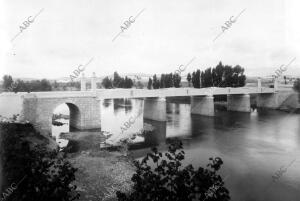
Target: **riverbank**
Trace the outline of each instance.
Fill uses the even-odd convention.
[[[76,179],[74,184],[77,185],[77,191],[81,194],[79,201],[96,201],[103,200],[112,201],[117,200],[115,192],[119,190],[125,192],[130,191],[132,183],[131,178],[135,171],[131,158],[123,156],[122,152],[116,151],[110,152],[106,150],[100,149],[100,143],[105,140],[105,135],[100,131],[85,131],[81,132],[72,132],[64,134],[61,137],[70,141],[66,149],[69,161],[79,170],[76,173]]]

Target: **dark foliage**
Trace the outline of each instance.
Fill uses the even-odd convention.
[[[178,88],[180,87],[181,79],[180,75],[176,73],[175,74],[171,73],[169,74],[161,74],[160,80],[157,78],[156,73],[153,77],[153,83],[151,79],[149,79],[148,85],[148,89],[152,88],[151,87],[152,84],[153,88],[154,89],[165,88],[169,88],[173,87]]]
[[[200,167],[196,170],[191,164],[185,167],[181,167],[185,154],[182,148],[182,143],[177,141],[169,145],[168,152],[163,154],[155,148],[152,148],[152,153],[150,153],[140,161],[135,161],[136,171],[132,178],[134,184],[132,192],[129,195],[121,192],[117,192],[117,196],[119,201],[168,201],[192,201],[196,200],[207,201],[226,201],[230,200],[229,191],[224,186],[224,182],[220,176],[217,173],[223,163],[221,159],[217,157],[215,158],[209,158],[210,162],[207,169]]]
[[[113,88],[113,85],[112,80],[107,77],[105,77],[102,81],[102,86],[107,89],[109,89]]]
[[[191,74],[189,72],[187,75],[188,86],[190,87],[190,83],[192,79]]]
[[[152,86],[153,84],[153,89],[158,89],[160,86],[160,82],[156,75],[157,74],[154,74],[153,79]]]
[[[53,150],[48,150],[45,138],[37,134],[31,124],[0,123],[0,129],[2,137],[1,152],[3,165],[3,175],[6,180],[5,184],[1,190],[3,194],[7,189],[7,187],[14,183],[16,185],[21,181],[13,193],[5,197],[6,201],[14,200],[23,201],[66,201],[78,199],[80,195],[75,193],[76,186],[71,184],[75,179],[75,173],[77,169],[73,167],[65,158],[64,153]],[[25,138],[27,138],[44,141],[44,144],[40,143],[36,145]]]
[[[152,80],[153,79],[149,78],[147,86],[147,89],[152,89]]]
[[[245,85],[246,77],[244,74],[244,68],[238,65],[234,67],[226,65],[224,66],[221,62],[214,68],[208,68],[204,71],[201,72],[199,69],[195,72],[192,73],[192,81],[194,88],[211,87],[241,87]],[[201,87],[200,85],[201,82]]]
[[[26,81],[26,82],[22,80],[18,79],[15,81],[13,81],[12,77],[8,75],[5,75],[3,78],[3,88],[5,91],[18,92],[45,91],[51,91],[52,89],[52,87],[50,83],[47,79],[38,80]]]
[[[113,80],[106,77],[103,79],[102,84],[104,88],[132,88],[132,87],[134,84],[133,80],[125,76],[125,78],[121,77],[117,72],[114,72]]]

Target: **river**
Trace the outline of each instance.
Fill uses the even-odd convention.
[[[183,103],[167,103],[167,122],[156,122],[149,120],[144,120],[142,115],[138,116],[134,123],[121,135],[121,129],[131,116],[135,116],[142,109],[143,103],[141,100],[127,100],[115,99],[102,101],[101,112],[101,119],[102,131],[106,131],[112,133],[115,138],[130,133],[139,131],[143,126],[144,121],[153,125],[156,129],[152,134],[138,140],[132,147],[131,151],[134,157],[138,159],[144,156],[152,145],[157,145],[161,151],[165,151],[167,147],[165,143],[167,139],[177,137],[183,141],[184,149],[186,153],[185,164],[191,163],[196,167],[200,166],[205,167],[208,162],[209,157],[221,157],[224,163],[220,171],[223,178],[226,178],[225,185],[230,191],[231,200],[236,201],[300,201],[300,115],[278,111],[266,110],[255,110],[250,113],[245,113],[221,111],[216,111],[216,117],[208,117],[190,114],[190,105]],[[284,170],[280,177],[274,181],[272,179],[279,170]]]

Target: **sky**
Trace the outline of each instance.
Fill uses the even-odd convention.
[[[300,2],[295,0],[152,0],[47,0],[0,0],[0,76],[8,74],[14,77],[33,78],[46,78],[50,79],[70,76],[78,66],[88,64],[83,71],[88,78],[95,72],[97,76],[109,75],[116,71],[122,74],[127,73],[139,73],[156,74],[173,72],[181,66],[193,61],[186,67],[186,72],[191,72],[197,69],[203,70],[209,67],[215,67],[221,60],[223,64],[234,66],[238,65],[242,66],[248,76],[262,76],[272,75],[282,65],[286,65],[293,60],[284,73],[288,75],[300,76],[300,28],[299,24],[300,14]],[[222,31],[225,22],[235,18],[240,15],[232,24]],[[130,19],[135,21],[127,27],[123,24]],[[27,20],[33,21],[25,29],[23,23]],[[117,38],[113,40],[121,31],[121,25],[123,31]]]

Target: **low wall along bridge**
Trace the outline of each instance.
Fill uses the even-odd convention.
[[[152,90],[144,89],[96,89],[96,79],[91,78],[91,90],[86,90],[86,84],[84,79],[81,80],[81,91],[38,92],[33,92],[22,95],[22,105],[21,120],[26,120],[34,124],[37,130],[43,133],[51,133],[52,119],[52,115],[55,108],[60,105],[65,103],[69,107],[70,113],[70,127],[81,129],[90,129],[101,128],[101,123],[100,112],[101,101],[105,99],[136,98],[144,100],[144,104],[143,114],[144,118],[159,121],[166,121],[166,98],[171,97],[180,97],[187,96],[191,97],[191,113],[196,114],[210,116],[214,116],[214,96],[219,95],[227,95],[227,110],[242,112],[250,112],[250,95],[257,94],[257,107],[276,108],[284,101],[277,92],[278,85],[275,80],[274,88],[269,88],[261,87],[261,82],[259,78],[257,87],[223,88],[218,88],[214,87],[208,88],[178,88],[156,89]]]

